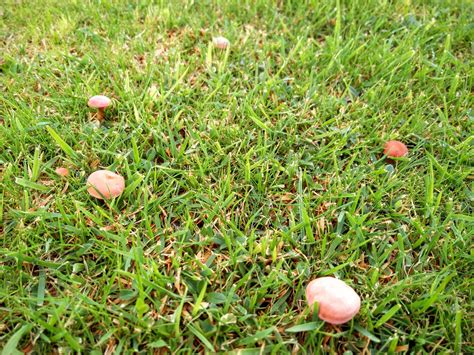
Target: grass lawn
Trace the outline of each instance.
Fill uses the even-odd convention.
[[[6,355],[20,351],[37,353],[194,353],[198,352],[281,353],[473,353],[473,255],[474,147],[473,76],[474,5],[470,1],[300,0],[159,1],[79,0],[5,0],[0,6],[0,344]],[[335,276],[353,287],[363,300],[359,315],[341,327],[325,324],[307,305],[304,288],[314,277]],[[127,190],[118,198],[105,202],[89,196],[85,182],[90,172],[105,168],[125,176]],[[87,106],[88,97],[99,94],[110,96],[114,102],[100,128],[93,124],[94,111]],[[409,148],[409,156],[389,161],[382,152],[385,141],[402,140]],[[221,34],[231,41],[228,51],[211,47],[212,38]],[[68,178],[59,177],[54,170],[62,165],[70,170]]]

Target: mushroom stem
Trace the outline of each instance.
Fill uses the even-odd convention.
[[[99,121],[103,121],[104,120],[105,112],[104,108],[98,108],[97,117],[97,118]]]

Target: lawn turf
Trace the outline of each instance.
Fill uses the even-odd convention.
[[[166,1],[21,1],[6,0],[0,7],[0,347],[44,354],[55,351],[92,353],[173,352],[182,354],[213,351],[249,353],[330,352],[473,353],[473,156],[473,4],[469,1],[292,0]],[[346,281],[362,298],[361,312],[345,326],[328,326],[309,313],[304,292],[310,279],[330,275]],[[125,176],[128,189],[119,199],[105,203],[88,196],[85,183],[88,174],[103,167]],[[90,123],[94,112],[86,106],[88,97],[98,94],[108,95],[115,101],[100,129]],[[383,142],[399,138],[411,150],[406,158],[389,161],[383,155]],[[232,44],[227,52],[209,46],[213,36],[225,35]],[[65,180],[54,173],[56,166],[68,167],[72,174]]]

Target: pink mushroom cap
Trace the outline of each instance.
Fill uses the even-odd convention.
[[[61,167],[59,167],[55,169],[56,174],[57,174],[64,177],[68,175],[69,174],[69,170],[67,168]]]
[[[106,96],[102,95],[97,95],[92,97],[88,100],[88,106],[94,108],[105,108],[111,105],[111,99]]]
[[[399,141],[395,140],[391,140],[391,141],[386,142],[384,149],[384,154],[390,157],[402,157],[407,155],[408,154],[408,150],[407,146],[403,143]]]
[[[108,199],[117,197],[123,193],[125,186],[125,182],[123,177],[110,171],[106,170],[98,170],[93,173],[88,177],[87,181],[88,189],[89,194],[99,199]]]
[[[230,44],[229,40],[227,38],[220,36],[218,37],[213,38],[213,43],[216,48],[222,49],[226,49]]]
[[[352,288],[342,281],[333,277],[322,277],[314,280],[309,283],[306,289],[306,297],[311,308],[316,301],[319,306],[319,311],[318,315],[321,320],[336,325],[345,323],[352,319],[358,312],[360,308],[361,302],[360,298],[353,288]]]

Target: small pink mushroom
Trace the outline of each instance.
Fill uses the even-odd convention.
[[[88,189],[89,194],[99,199],[108,199],[117,197],[123,193],[125,186],[125,182],[123,177],[110,171],[106,170],[98,170],[93,173],[88,177],[87,181]]]
[[[221,36],[213,38],[213,46],[219,49],[226,49],[230,44],[229,40],[224,37]]]
[[[97,114],[97,118],[100,122],[104,119],[105,113],[105,108],[106,108],[111,105],[111,100],[106,96],[101,95],[98,95],[91,97],[88,102],[88,106],[92,108],[97,108],[98,110]]]
[[[347,322],[353,318],[359,311],[361,302],[360,298],[354,290],[344,282],[333,277],[322,277],[314,280],[309,283],[306,289],[306,297],[311,308],[316,301],[319,306],[319,318],[331,324],[342,324]]]
[[[61,175],[59,176],[65,177],[69,174],[69,170],[67,168],[61,167],[59,167],[55,169],[56,174]]]
[[[384,149],[384,154],[390,157],[403,157],[407,155],[408,154],[408,150],[407,146],[403,143],[399,141],[395,140],[390,141],[386,142]]]

